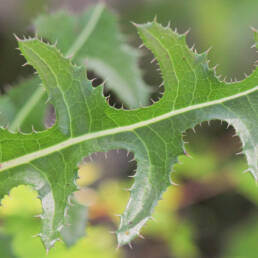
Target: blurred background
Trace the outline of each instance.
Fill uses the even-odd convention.
[[[36,193],[26,186],[17,187],[4,199],[0,208],[0,258],[18,257],[27,258],[41,257],[112,258],[214,258],[257,258],[258,248],[258,189],[251,175],[242,173],[247,167],[244,156],[235,154],[241,151],[241,143],[238,137],[234,137],[234,129],[218,120],[196,126],[195,130],[187,130],[184,134],[187,152],[192,156],[179,156],[179,163],[174,167],[173,180],[179,185],[170,187],[157,207],[153,216],[154,220],[147,223],[142,232],[144,239],[135,239],[132,243],[132,249],[126,246],[116,250],[116,242],[115,235],[109,232],[116,230],[120,219],[114,215],[124,211],[129,195],[124,189],[129,187],[133,181],[127,177],[133,174],[137,164],[129,161],[134,157],[131,152],[128,156],[126,150],[112,151],[106,154],[100,153],[87,157],[79,172],[81,177],[78,183],[83,189],[75,195],[79,201],[89,207],[89,211],[83,215],[89,219],[86,229],[87,235],[69,248],[59,241],[47,256],[39,238],[32,236],[40,232],[40,220],[33,215],[41,213],[41,205]],[[182,33],[191,27],[188,39],[189,46],[195,45],[196,51],[201,52],[213,47],[209,55],[211,67],[218,63],[217,73],[230,80],[230,78],[243,79],[245,73],[250,74],[253,69],[257,54],[255,50],[250,48],[254,41],[250,26],[258,28],[258,0],[196,0],[192,1],[182,0],[106,0],[106,5],[118,15],[120,29],[132,46],[136,47],[141,44],[135,29],[129,22],[144,23],[153,19],[155,15],[164,26],[171,20],[171,27]],[[61,8],[65,8],[74,12],[79,12],[98,1],[76,0],[0,0],[0,89],[2,94],[22,79],[28,77],[32,72],[31,68],[20,66],[25,62],[16,49],[17,45],[12,33],[20,35],[33,35],[32,21],[42,12],[53,12]],[[145,49],[142,53],[139,64],[143,73],[144,80],[153,88],[153,95],[157,97],[161,79],[155,64],[149,63],[153,58],[152,54]],[[114,97],[114,102],[120,102]]]

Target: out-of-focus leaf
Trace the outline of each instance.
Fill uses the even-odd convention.
[[[11,243],[12,245],[12,239],[11,237],[0,233],[0,256],[4,258],[17,258],[17,257],[13,252],[12,247]]]
[[[233,229],[228,235],[228,241],[225,242],[225,246],[223,254],[222,253],[221,258],[255,258],[258,253],[258,246],[257,242],[258,236],[258,230],[257,213],[256,216],[251,220]]]
[[[46,95],[42,96],[38,90],[40,85],[40,80],[37,78],[25,80],[13,88],[12,88],[4,95],[0,97],[0,126],[6,126],[12,131],[16,131],[19,129],[24,132],[32,132],[32,127],[36,130],[42,130],[45,128],[44,125],[45,109]],[[33,105],[33,109],[31,109],[31,105]],[[40,88],[42,90],[44,88]]]
[[[70,207],[67,212],[67,216],[65,217],[64,226],[60,233],[61,233],[62,238],[66,245],[69,247],[73,246],[78,240],[84,236],[85,236],[85,231],[87,220],[87,208],[76,201],[74,197],[72,197],[70,201]]]
[[[107,10],[102,3],[92,8],[91,8],[81,15],[72,15],[64,11],[59,12],[51,15],[40,16],[35,22],[36,30],[39,35],[56,44],[59,49],[68,56],[72,56],[74,62],[83,63],[86,61],[88,69],[92,69],[105,80],[109,88],[113,90],[125,104],[132,108],[139,107],[147,103],[150,91],[142,80],[140,71],[137,67],[137,60],[139,52],[127,45],[117,26],[118,22],[114,14]]]
[[[83,237],[68,249],[62,241],[57,242],[56,246],[51,250],[47,256],[46,251],[40,239],[37,235],[40,230],[40,219],[31,216],[38,214],[42,208],[39,201],[37,198],[37,193],[27,186],[20,186],[10,191],[10,196],[6,196],[0,208],[0,219],[5,222],[1,225],[0,242],[0,258],[36,258],[44,258],[48,257],[53,258],[68,258],[72,257],[81,258],[89,257],[106,258],[122,258],[122,250],[116,251],[116,242],[114,236],[109,233],[107,229],[97,226],[91,227],[87,230],[89,236]],[[12,252],[15,256],[13,257],[3,256],[3,253],[9,250],[8,246],[12,247]],[[4,241],[2,243],[2,236],[9,241],[8,244]],[[85,236],[85,224],[79,231],[80,233],[83,229]],[[81,219],[77,222],[81,224]],[[2,250],[2,244],[4,244],[4,248]],[[75,233],[72,231],[73,237]],[[7,238],[6,236],[11,236]]]
[[[239,173],[232,173],[232,180],[234,180],[236,184],[236,191],[237,191],[244,196],[253,203],[258,206],[258,189],[257,185],[253,182],[253,180],[252,176],[248,173],[244,174],[240,172],[246,169],[246,164],[242,162],[242,165],[241,163],[237,166],[240,167],[239,171]],[[237,169],[233,170],[235,172],[236,170]],[[241,169],[242,167],[242,170],[240,170]]]

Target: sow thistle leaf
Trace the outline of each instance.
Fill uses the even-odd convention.
[[[99,4],[94,7],[89,9],[83,14],[74,16],[64,11],[59,12],[52,15],[41,16],[35,21],[35,25],[37,33],[51,42],[56,44],[59,49],[68,56],[72,56],[74,62],[78,63],[82,63],[86,61],[88,69],[92,69],[106,81],[107,86],[115,92],[123,102],[131,108],[139,107],[147,103],[150,91],[143,81],[139,70],[137,66],[138,51],[137,51],[126,44],[118,29],[118,22],[115,15],[105,8],[104,4]]]
[[[48,45],[36,39],[19,41],[19,47],[29,63],[37,70],[50,99],[56,110],[57,118],[56,124],[48,130],[39,133],[25,134],[18,133],[13,134],[2,128],[0,132],[0,156],[1,160],[0,179],[0,199],[12,188],[20,184],[30,184],[37,190],[42,201],[43,212],[42,217],[42,231],[40,235],[47,249],[55,243],[64,224],[68,206],[68,198],[76,188],[75,181],[77,167],[84,157],[96,152],[123,148],[134,153],[137,164],[137,170],[134,183],[130,189],[131,195],[127,206],[121,217],[121,222],[117,234],[119,245],[130,242],[139,232],[141,228],[151,216],[154,208],[162,194],[171,183],[170,176],[173,165],[177,162],[177,156],[183,153],[182,132],[204,121],[215,119],[225,120],[234,127],[243,144],[243,152],[246,156],[250,171],[257,181],[258,175],[257,155],[258,151],[258,118],[257,114],[258,106],[258,73],[257,69],[247,78],[240,82],[226,83],[218,80],[213,69],[209,68],[207,62],[207,53],[200,54],[194,53],[188,48],[185,39],[187,35],[179,35],[154,21],[143,25],[136,25],[140,36],[147,47],[153,52],[159,63],[164,81],[165,91],[161,100],[151,106],[132,110],[120,110],[110,107],[103,97],[102,87],[93,88],[86,77],[84,68],[75,66],[58,51],[55,46]]]
[[[134,108],[139,107],[147,103],[150,92],[149,88],[143,81],[137,63],[139,52],[128,46],[122,36],[118,28],[118,22],[115,15],[112,13],[101,3],[89,9],[81,15],[73,15],[64,11],[60,11],[51,15],[42,15],[34,21],[37,35],[46,39],[50,42],[55,43],[59,49],[75,62],[81,64],[87,61],[87,66],[97,72],[106,82],[109,89],[113,90],[122,102],[130,108]],[[14,89],[10,89],[7,96],[0,97],[1,102],[0,107],[0,125],[7,126],[13,131],[21,130],[24,132],[31,132],[31,125],[37,130],[42,130],[45,111],[44,104],[46,103],[47,97],[43,87],[39,87],[39,79],[34,79],[25,81]],[[18,96],[23,91],[22,97],[17,100],[16,96]],[[18,101],[19,105],[14,102]]]

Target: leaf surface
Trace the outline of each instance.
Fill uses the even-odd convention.
[[[257,157],[258,153],[258,68],[244,81],[230,83],[219,81],[215,74],[214,70],[208,67],[207,58],[207,53],[198,54],[193,52],[187,47],[185,34],[180,35],[154,21],[143,25],[137,25],[138,32],[144,43],[154,54],[159,63],[164,81],[165,91],[161,100],[151,106],[132,110],[117,109],[110,107],[103,97],[102,87],[93,88],[86,77],[84,68],[73,65],[70,60],[64,57],[55,46],[48,45],[36,39],[18,41],[21,51],[29,63],[37,70],[50,99],[56,110],[57,118],[56,124],[48,130],[39,133],[25,134],[17,133],[13,134],[4,129],[0,130],[0,158],[1,162],[0,177],[0,199],[12,188],[20,184],[30,184],[37,190],[42,201],[43,213],[43,223],[41,237],[48,250],[58,238],[64,224],[67,211],[69,197],[76,189],[75,181],[77,168],[84,157],[96,152],[122,148],[132,152],[137,162],[137,170],[133,184],[130,190],[131,194],[127,207],[121,217],[121,222],[117,234],[119,245],[130,242],[139,232],[141,228],[151,216],[153,210],[162,194],[171,183],[170,177],[173,166],[177,161],[177,156],[183,153],[184,148],[181,134],[186,130],[204,121],[215,119],[225,120],[234,127],[243,144],[243,152],[246,156],[250,171],[257,181],[258,175]]]
[[[108,87],[114,91],[124,103],[131,108],[135,108],[143,105],[147,103],[150,91],[143,81],[139,70],[137,66],[137,59],[139,55],[137,51],[126,44],[118,28],[118,22],[116,17],[113,13],[106,9],[103,4],[99,4],[88,10],[80,16],[76,15],[71,16],[68,12],[61,11],[52,15],[41,16],[35,21],[35,25],[37,33],[51,42],[56,44],[59,49],[68,56],[72,56],[74,62],[82,64],[86,59],[87,68],[93,70],[105,80]]]
[[[139,52],[127,45],[118,28],[118,22],[115,15],[111,12],[102,4],[98,4],[79,15],[72,15],[66,11],[60,11],[51,15],[42,15],[35,20],[35,27],[37,35],[46,39],[50,42],[55,43],[59,49],[75,62],[81,64],[87,63],[87,67],[93,70],[105,80],[109,89],[113,91],[125,105],[131,108],[135,108],[147,104],[150,93],[149,87],[142,80],[140,71],[137,66],[137,61],[139,56]],[[44,104],[48,101],[43,87],[39,85],[36,78],[34,79],[25,81],[14,89],[10,89],[8,93],[9,97],[5,96],[0,97],[1,102],[0,107],[0,125],[7,126],[13,131],[21,130],[24,132],[31,132],[31,127],[40,131],[44,128],[43,123],[45,111]],[[21,92],[24,92],[18,101],[19,105],[14,104]],[[34,117],[33,113],[38,114]],[[21,86],[21,89],[15,89]],[[18,110],[15,113],[13,109]],[[7,109],[7,101],[9,107]]]

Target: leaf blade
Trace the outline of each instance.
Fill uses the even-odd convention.
[[[38,177],[37,181],[44,185],[44,191],[41,196],[50,200],[49,205],[46,201],[43,206],[45,213],[49,213],[47,220],[43,221],[43,240],[49,249],[59,235],[60,227],[64,222],[64,216],[68,198],[76,188],[73,182],[75,178],[74,170],[83,158],[95,152],[123,148],[133,152],[138,165],[134,184],[131,189],[131,196],[126,209],[121,218],[121,222],[117,233],[119,245],[130,242],[139,232],[141,228],[151,216],[152,211],[165,190],[170,184],[170,174],[179,154],[183,154],[183,144],[181,135],[186,129],[191,128],[204,121],[215,119],[225,120],[235,128],[244,144],[244,150],[251,171],[257,181],[258,169],[257,159],[258,147],[258,119],[257,115],[258,105],[258,82],[257,69],[244,81],[230,84],[226,83],[210,85],[211,93],[207,95],[202,89],[214,74],[210,73],[203,60],[199,61],[200,56],[190,53],[193,63],[196,67],[197,83],[196,90],[197,94],[192,99],[192,88],[188,89],[191,93],[185,98],[173,90],[174,85],[165,82],[166,95],[158,102],[149,107],[135,110],[118,110],[111,107],[106,103],[100,88],[93,89],[85,77],[81,73],[81,69],[71,63],[57,51],[55,47],[47,45],[36,39],[19,42],[21,49],[28,61],[38,70],[49,93],[53,98],[58,115],[56,125],[52,128],[39,134],[29,135],[11,134],[5,130],[0,131],[0,148],[2,167],[0,171],[0,196],[7,192],[9,188],[21,183],[29,183],[38,189],[39,185],[34,182],[26,181],[29,177],[22,174],[29,170],[31,175]],[[180,37],[173,32],[153,23],[147,27],[153,26],[159,32],[159,36],[172,37],[175,45],[182,44]],[[163,73],[167,73],[171,66],[162,64],[168,60],[158,57]],[[16,143],[16,152],[11,154],[12,142]],[[144,39],[152,42],[146,44],[152,49],[153,38]],[[165,48],[155,41],[155,47]],[[74,96],[79,99],[83,96],[82,101],[74,101]],[[65,71],[69,76],[64,77],[61,71]],[[184,69],[179,77],[184,78]],[[178,51],[177,55],[187,54]],[[187,104],[190,97],[192,105]],[[91,126],[87,126],[92,118]],[[72,84],[72,90],[73,94],[69,90]],[[61,103],[67,101],[66,106]],[[40,145],[34,144],[41,141]],[[71,115],[67,115],[68,109]],[[80,123],[82,119],[84,124]]]
[[[39,35],[46,38],[53,43],[57,42],[57,47],[68,56],[72,56],[74,61],[80,64],[84,63],[86,58],[87,69],[92,69],[105,80],[109,88],[113,90],[125,104],[131,108],[135,108],[147,103],[150,91],[141,78],[141,75],[137,66],[137,59],[140,53],[126,44],[118,29],[118,22],[114,14],[113,14],[106,9],[104,4],[100,3],[80,16],[72,16],[64,11],[51,15],[41,16],[35,22],[36,30]],[[66,30],[63,29],[64,23],[65,23]]]

